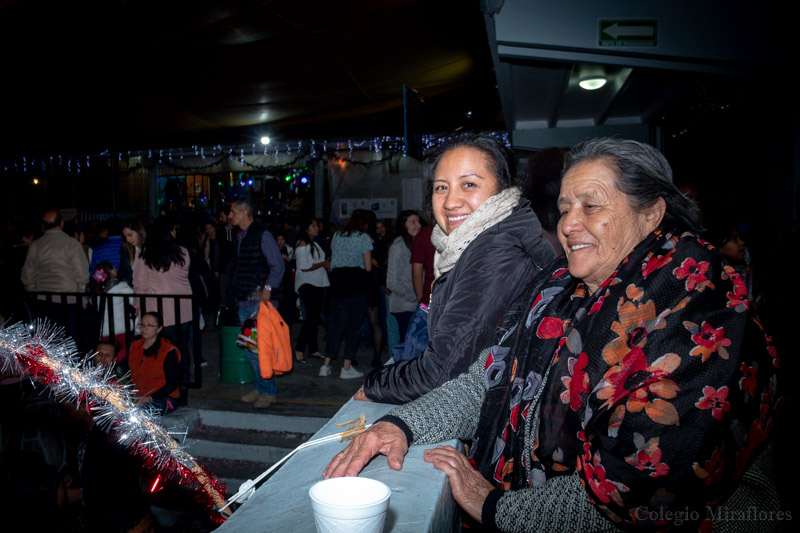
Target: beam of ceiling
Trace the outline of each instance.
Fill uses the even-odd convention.
[[[443,122],[430,124],[429,129],[447,128],[469,109],[482,120],[477,127],[497,129],[499,104],[496,94],[484,97],[495,84],[478,1],[344,0],[337,2],[298,0],[233,0],[222,3],[212,1],[96,0],[78,3],[49,0],[24,0],[0,3],[0,45],[6,50],[0,108],[6,137],[0,145],[3,152],[70,150],[136,149],[149,146],[200,143],[246,143],[265,130],[277,138],[307,138],[316,134],[338,136],[402,133],[402,87],[406,85],[429,97],[449,94],[430,115],[454,114]]]

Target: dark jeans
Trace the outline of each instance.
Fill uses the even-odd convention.
[[[318,329],[321,319],[321,314],[324,301],[325,288],[308,284],[304,284],[299,289],[299,294],[305,308],[305,312],[304,321],[295,346],[295,350],[309,354],[314,353],[319,351],[318,344]]]
[[[180,378],[180,383],[184,385],[190,381],[190,370],[193,353],[193,330],[191,321],[179,325],[166,326],[163,330],[163,334],[171,343],[177,347],[181,354],[180,367],[181,371]]]
[[[367,295],[360,293],[349,293],[331,299],[331,311],[328,323],[326,352],[325,357],[335,360],[338,355],[339,345],[343,336],[345,337],[345,349],[343,359],[352,360],[355,356],[358,347],[361,327],[366,307]]]
[[[404,312],[392,313],[396,320],[398,325],[399,339],[405,339],[409,324],[414,312],[408,311],[410,312]]]

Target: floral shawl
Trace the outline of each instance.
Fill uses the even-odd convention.
[[[691,234],[675,235],[658,231],[644,239],[592,296],[585,284],[569,275],[564,257],[557,260],[547,279],[540,280],[518,323],[506,325],[507,332],[499,345],[492,348],[486,364],[485,383],[487,389],[471,459],[485,477],[505,490],[543,485],[549,478],[578,472],[591,502],[615,523],[643,526],[669,525],[667,511],[698,511],[701,520],[709,516],[706,506],[715,504],[730,491],[770,434],[773,413],[783,402],[776,394],[779,360],[771,340],[750,310],[744,282],[732,267],[723,267],[717,249]]]

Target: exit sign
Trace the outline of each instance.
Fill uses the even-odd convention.
[[[599,28],[598,45],[608,47],[653,47],[657,46],[657,20],[599,20]]]

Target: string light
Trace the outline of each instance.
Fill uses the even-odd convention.
[[[372,138],[352,139],[334,141],[333,154],[329,153],[329,144],[327,138],[320,143],[313,139],[309,141],[301,140],[281,145],[272,143],[275,147],[272,164],[264,164],[259,158],[270,156],[266,144],[263,154],[257,154],[256,145],[252,143],[241,146],[225,146],[218,144],[210,148],[210,155],[216,160],[200,165],[192,163],[180,165],[176,163],[185,161],[186,156],[193,155],[204,161],[207,159],[206,147],[194,144],[188,149],[181,147],[170,149],[158,149],[158,160],[154,161],[152,148],[136,151],[116,152],[117,159],[121,165],[125,156],[129,162],[128,169],[139,168],[149,168],[148,161],[143,165],[141,161],[130,162],[132,158],[142,158],[145,152],[150,165],[154,163],[166,164],[189,171],[195,169],[209,168],[222,162],[227,159],[245,167],[257,170],[270,169],[281,166],[281,153],[285,154],[295,161],[300,156],[313,159],[325,159],[330,155],[338,159],[343,159],[341,152],[346,145],[348,150],[347,159],[352,161],[356,150],[372,151],[376,155],[386,151],[386,158],[391,158],[395,154],[409,155],[403,138],[391,136],[377,136]],[[99,153],[65,157],[61,154],[42,156],[38,161],[43,171],[73,171],[73,157],[75,161],[75,170],[79,173],[97,163],[97,159],[105,157],[108,168],[112,168],[111,161],[112,154],[108,149]],[[3,162],[4,171],[22,172],[26,173],[36,168],[36,158],[22,156],[18,159]],[[425,154],[451,137],[448,135],[422,135],[420,143]],[[510,146],[509,135],[505,132],[490,133]]]

